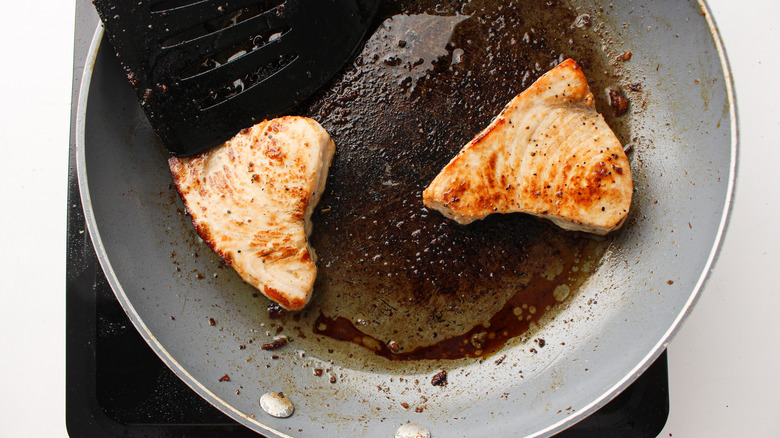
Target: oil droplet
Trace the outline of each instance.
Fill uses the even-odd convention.
[[[569,286],[565,284],[561,284],[556,287],[553,292],[553,297],[554,295],[555,300],[560,302],[565,300],[568,296],[570,293],[570,288]]]
[[[452,59],[452,64],[459,64],[461,61],[464,54],[465,53],[463,49],[457,48],[453,50]]]
[[[384,21],[378,31],[366,44],[367,48],[372,52],[380,54],[382,63],[387,66],[396,68],[395,75],[399,86],[408,92],[413,91],[418,81],[434,68],[435,63],[448,53],[447,47],[457,25],[471,16],[465,15],[446,16],[426,14],[398,14]],[[460,62],[465,52],[460,48],[453,51],[452,63],[456,64]]]
[[[559,275],[563,272],[564,268],[563,260],[558,259],[554,259],[547,265],[545,270],[541,274],[543,278],[551,281],[555,279]]]
[[[382,349],[382,347],[380,343],[376,339],[366,336],[362,338],[362,345],[371,350],[378,351]]]
[[[286,418],[291,416],[294,411],[294,407],[291,401],[281,392],[269,392],[260,397],[260,402],[261,408],[270,415],[279,418]]]
[[[430,438],[431,434],[429,430],[425,427],[421,425],[412,423],[401,426],[398,428],[395,434],[395,438]]]

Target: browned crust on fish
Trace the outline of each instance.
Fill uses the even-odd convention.
[[[492,213],[524,212],[546,218],[566,229],[605,234],[620,227],[628,214],[633,188],[629,163],[622,146],[601,115],[596,112],[594,99],[580,66],[573,60],[567,59],[544,75],[527,89],[514,98],[493,121],[458,153],[423,192],[425,206],[441,211],[444,215],[464,224],[483,218]]]
[[[313,119],[290,116],[262,122],[244,130],[225,144],[189,158],[169,158],[169,165],[175,185],[191,217],[195,229],[204,242],[213,250],[246,281],[288,310],[300,310],[309,301],[316,276],[315,258],[306,238],[311,230],[309,218],[323,191],[328,169],[336,148],[326,131]]]

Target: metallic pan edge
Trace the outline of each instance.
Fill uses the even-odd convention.
[[[720,59],[725,81],[726,90],[729,104],[729,111],[731,138],[731,147],[729,177],[723,212],[716,237],[703,271],[697,282],[691,295],[672,325],[660,340],[638,365],[627,375],[586,408],[582,409],[571,416],[531,436],[533,437],[548,437],[562,431],[576,423],[583,420],[613,399],[636,380],[666,349],[672,338],[678,331],[695,306],[718,258],[723,239],[728,227],[735,189],[739,142],[737,105],[732,74],[726,51],[709,7],[705,0],[697,0],[703,12]]]
[[[731,147],[729,177],[723,212],[715,239],[704,269],[701,274],[690,297],[669,329],[643,360],[627,375],[586,408],[577,412],[570,417],[532,435],[532,437],[548,437],[562,431],[576,423],[583,420],[613,399],[636,380],[666,349],[672,338],[678,331],[695,306],[718,258],[723,239],[728,227],[735,189],[739,141],[737,103],[734,91],[733,77],[726,52],[716,24],[709,7],[705,0],[697,0],[703,12],[720,59],[725,81],[726,90],[729,104],[729,111],[731,138]]]
[[[179,377],[199,394],[238,422],[255,428],[259,428],[282,437],[290,437],[242,414],[206,388],[186,371],[181,366],[163,347],[148,329],[133,308],[121,286],[106,255],[97,226],[88,189],[85,156],[85,132],[86,110],[90,83],[99,45],[103,34],[102,26],[98,26],[91,44],[79,93],[76,132],[76,157],[79,187],[88,229],[97,252],[99,261],[115,294],[133,323],[153,350]],[[560,431],[583,419],[605,404],[629,385],[658,357],[668,344],[696,303],[717,258],[724,234],[728,225],[729,214],[732,207],[737,165],[738,147],[738,127],[736,101],[733,86],[733,80],[724,48],[708,6],[703,0],[698,1],[705,16],[720,59],[725,81],[729,107],[731,138],[731,159],[728,184],[724,208],[715,239],[704,269],[696,284],[692,293],[669,329],[654,347],[630,373],[585,408],[539,432],[531,436],[548,436]]]
[[[190,375],[169,353],[159,342],[147,327],[136,312],[120,284],[108,259],[100,235],[95,218],[88,186],[88,178],[86,170],[85,149],[85,126],[88,97],[95,62],[104,31],[102,24],[99,24],[94,34],[86,61],[78,99],[76,129],[76,161],[79,189],[88,231],[96,251],[99,262],[114,293],[133,324],[145,340],[154,351],[176,375],[201,396],[215,406],[221,406],[221,410],[237,421],[247,426],[253,425],[283,438],[295,438],[284,433],[271,428],[258,421],[246,416],[218,397]]]

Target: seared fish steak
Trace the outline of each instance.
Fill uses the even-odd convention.
[[[224,144],[189,158],[169,158],[169,166],[176,186],[191,216],[193,224],[201,238],[249,283],[287,310],[300,310],[310,300],[317,271],[315,263],[316,256],[307,239],[313,229],[309,218],[324,189],[328,172],[336,147],[326,131],[314,120],[301,117],[284,117],[260,123],[243,131]]]
[[[582,70],[574,60],[567,59],[544,75],[528,88],[512,99],[498,116],[451,160],[422,193],[425,205],[462,224],[467,224],[493,213],[522,212],[542,217],[567,230],[583,231],[603,235],[620,227],[627,217],[632,199],[633,184],[628,160],[621,144],[602,116],[595,109],[595,103]]]

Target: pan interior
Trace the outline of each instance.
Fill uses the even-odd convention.
[[[312,243],[319,256],[315,297],[305,312],[283,316],[267,310],[269,302],[244,282],[197,238],[171,183],[164,147],[158,144],[109,46],[104,43],[95,61],[84,120],[79,176],[90,233],[112,287],[140,332],[171,368],[201,395],[240,422],[268,436],[391,436],[398,425],[411,421],[428,425],[435,436],[531,435],[560,428],[602,403],[654,356],[689,307],[710,264],[720,234],[733,178],[732,109],[718,52],[698,4],[672,1],[632,2],[605,6],[581,1],[473,2],[384,1],[364,51],[327,88],[295,111],[319,120],[334,138],[338,148],[325,193],[315,213]],[[522,215],[495,216],[463,228],[422,207],[420,192],[452,156],[502,109],[506,102],[566,56],[581,62],[600,110],[623,143],[634,146],[630,156],[636,191],[629,219],[621,231],[604,240],[560,231],[547,223]],[[400,355],[463,333],[470,350],[461,359],[407,360],[387,354],[388,341],[396,341]],[[486,347],[482,333],[489,338],[492,318],[509,300],[511,317],[540,318],[533,331]],[[257,401],[265,391],[284,391],[297,407],[293,417],[281,420],[265,415]],[[517,290],[549,292],[562,283],[571,287],[569,298],[542,317],[547,305],[528,295],[512,303]],[[620,87],[631,102],[627,115],[617,118],[608,106],[605,90]],[[431,386],[432,374],[444,369],[449,375],[448,386]],[[456,357],[463,354],[449,344],[429,357]],[[283,335],[291,342],[274,351],[262,347]],[[616,59],[629,49],[634,54],[630,62]],[[682,55],[669,57],[669,46]]]
[[[563,232],[547,223],[523,214],[495,215],[464,227],[421,205],[421,192],[467,141],[487,125],[514,96],[563,59],[571,57],[580,62],[590,76],[602,79],[606,61],[603,52],[584,42],[586,33],[576,24],[578,15],[559,2],[508,5],[492,1],[460,3],[402,1],[384,3],[372,35],[355,61],[321,93],[297,110],[298,114],[319,119],[337,143],[337,154],[330,170],[327,189],[313,217],[314,231],[311,241],[319,256],[315,299],[293,322],[300,327],[313,327],[316,334],[355,343],[363,349],[328,343],[328,348],[360,357],[367,362],[390,371],[396,366],[370,353],[397,360],[479,357],[499,350],[508,339],[523,333],[556,306],[555,289],[573,294],[595,269],[610,240]],[[627,138],[628,127],[610,117],[620,137]],[[596,90],[604,85],[604,80],[593,83]]]

